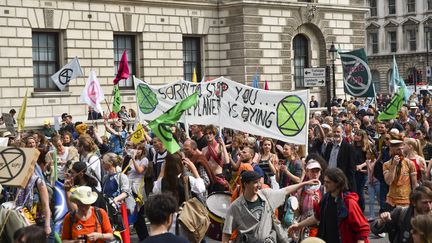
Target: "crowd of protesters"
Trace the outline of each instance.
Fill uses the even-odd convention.
[[[130,113],[123,106],[116,118],[104,117],[105,136],[90,122],[74,122],[71,115],[63,114],[61,130],[55,132],[47,120],[42,130],[22,133],[18,138],[6,132],[2,135],[9,137],[9,146],[36,148],[41,152],[34,171],[25,188],[2,187],[1,202],[15,201],[17,208],[31,216],[37,226],[18,227],[15,235],[2,234],[2,239],[17,242],[55,242],[52,195],[56,180],[63,183],[69,212],[64,218],[60,236],[63,242],[102,242],[119,239],[130,243],[130,230],[135,231],[141,242],[187,242],[191,240],[183,225],[179,224],[176,214],[190,195],[212,211],[212,206],[206,202],[209,197],[219,193],[228,196],[230,201],[225,210],[219,235],[209,234],[201,241],[206,242],[210,238],[224,242],[290,242],[357,242],[368,242],[371,234],[381,237],[387,232],[390,242],[432,242],[432,165],[429,161],[432,155],[431,130],[429,124],[432,120],[432,100],[427,96],[411,96],[409,102],[400,109],[397,118],[386,121],[377,121],[377,115],[390,101],[390,96],[377,95],[376,105],[367,105],[363,99],[333,100],[331,110],[312,110],[309,121],[307,145],[297,145],[227,129],[220,130],[214,125],[191,125],[187,132],[183,123],[172,128],[174,139],[180,144],[181,151],[170,154],[161,140],[148,129],[142,141],[132,142],[133,130]],[[89,121],[102,117],[89,109]],[[310,108],[319,107],[318,101],[311,97]],[[37,241],[36,236],[45,240]]]

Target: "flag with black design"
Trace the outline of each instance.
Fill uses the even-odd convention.
[[[159,138],[168,151],[168,152],[172,154],[180,150],[180,147],[174,138],[172,132],[172,128],[178,121],[182,115],[184,111],[188,110],[190,108],[198,102],[198,91],[195,91],[194,93],[176,104],[163,114],[158,117],[154,120],[149,123],[149,126],[154,134]]]
[[[355,97],[374,97],[375,93],[373,88],[371,72],[368,63],[367,56],[365,50],[362,48],[349,52],[339,52],[341,59],[343,71],[343,77],[344,89],[345,93]]]
[[[112,107],[113,111],[113,112],[118,113],[121,109],[121,99],[120,92],[117,84],[116,86],[115,84],[113,92],[114,93],[113,108]]]
[[[62,91],[63,91],[68,83],[72,80],[76,78],[84,75],[78,59],[76,56],[74,59],[73,59],[61,69],[57,72],[51,76],[51,78],[58,88]]]
[[[404,102],[404,95],[405,89],[401,88],[400,88],[398,93],[395,94],[391,101],[385,108],[378,116],[378,121],[384,121],[388,120],[395,119]]]

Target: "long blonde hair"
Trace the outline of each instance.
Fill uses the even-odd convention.
[[[405,138],[403,142],[413,147],[414,149],[414,150],[418,156],[424,157],[423,153],[423,149],[419,140],[418,139],[410,138]]]

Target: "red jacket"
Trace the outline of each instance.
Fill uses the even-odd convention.
[[[369,243],[368,237],[370,232],[370,227],[366,218],[365,217],[358,204],[358,195],[353,192],[347,192],[341,194],[344,203],[338,203],[337,207],[337,211],[339,224],[339,232],[342,243],[357,243],[358,240],[364,240],[365,243]],[[315,218],[320,220],[320,213],[325,202],[328,198],[328,193],[326,193],[318,206],[314,208],[315,214]]]

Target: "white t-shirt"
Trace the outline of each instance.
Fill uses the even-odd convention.
[[[133,180],[137,179],[141,179],[144,177],[144,173],[138,174],[140,173],[137,173],[135,166],[133,161],[131,159],[130,163],[130,167],[131,169],[128,174],[129,179]],[[144,156],[144,158],[140,160],[136,159],[136,162],[140,167],[145,166],[146,169],[148,166],[149,161],[148,161],[147,157]]]

